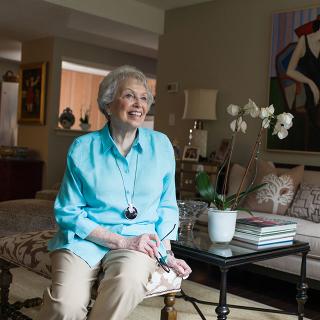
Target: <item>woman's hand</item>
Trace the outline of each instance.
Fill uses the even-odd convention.
[[[157,257],[159,256],[158,249],[160,245],[160,241],[157,235],[155,234],[141,234],[143,235],[132,237],[124,237],[121,244],[121,248],[124,249],[135,250],[144,253],[148,255],[152,258]]]
[[[168,255],[167,262],[166,262],[168,266],[176,272],[178,276],[180,276],[184,278],[188,276],[192,271],[190,267],[188,265],[184,260],[175,258],[173,255]]]
[[[308,84],[313,94],[314,100],[315,105],[317,105],[319,101],[319,90],[316,84],[312,81],[309,83]]]

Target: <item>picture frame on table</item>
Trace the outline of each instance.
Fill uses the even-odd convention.
[[[320,6],[307,8],[287,11],[275,12],[272,15],[272,26],[271,45],[269,73],[269,105],[273,104],[278,113],[289,112],[294,116],[293,121],[293,125],[287,138],[283,140],[278,139],[276,135],[272,135],[272,131],[268,129],[267,133],[265,149],[268,151],[302,153],[320,153],[320,141],[318,137],[320,133],[320,103],[315,101],[314,91],[309,84],[301,82],[301,77],[308,78],[308,82],[313,82],[318,89],[320,85],[319,69],[312,67],[313,54],[312,50],[315,33],[320,33]]]
[[[187,161],[192,161],[196,162],[199,161],[200,153],[200,149],[198,147],[192,146],[185,146],[184,149],[183,153],[182,160]]]
[[[45,109],[46,87],[46,69],[47,65],[45,61],[40,63],[22,64],[20,68],[20,73],[19,94],[18,117],[18,124],[34,124],[45,125]]]
[[[213,160],[214,162],[223,163],[228,153],[231,146],[231,139],[229,139],[225,138],[221,140],[218,150],[215,153]]]

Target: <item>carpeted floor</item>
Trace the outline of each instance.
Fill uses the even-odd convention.
[[[49,285],[49,280],[30,272],[26,271],[21,268],[12,269],[14,280],[11,289],[10,301],[14,301],[39,296],[41,297],[44,288]],[[160,319],[160,311],[163,306],[163,297],[157,297],[155,298],[145,299],[134,311],[127,320],[143,320]],[[228,320],[279,320],[295,320],[297,317],[284,315],[235,309],[231,309]],[[187,295],[196,297],[201,300],[218,301],[218,290],[186,280],[183,283],[183,289]],[[178,320],[199,320],[201,319],[190,302],[187,302],[181,299],[177,299],[175,306],[178,312]],[[266,307],[265,305],[229,294],[228,297],[228,303],[259,307]],[[213,306],[198,305],[208,320],[216,319]],[[23,310],[30,318],[36,315],[38,308]]]

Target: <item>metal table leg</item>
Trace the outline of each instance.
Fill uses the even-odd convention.
[[[296,298],[298,305],[298,318],[299,320],[303,320],[304,314],[304,306],[308,298],[307,293],[308,286],[306,282],[306,259],[308,252],[303,252],[302,255],[301,267],[300,276],[300,281],[297,286],[297,293]]]
[[[218,320],[226,320],[228,315],[230,311],[228,307],[226,302],[227,288],[227,275],[228,269],[226,268],[220,268],[221,274],[220,284],[220,288],[219,303],[215,310],[217,317]]]

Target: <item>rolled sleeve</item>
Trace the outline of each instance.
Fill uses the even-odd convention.
[[[67,164],[65,173],[61,187],[54,206],[55,212],[55,217],[58,224],[63,230],[71,230],[78,236],[83,239],[87,237],[98,225],[97,223],[89,219],[85,210],[86,202],[82,192],[82,186],[81,179],[78,172],[77,167],[73,158],[76,154],[75,150],[77,142],[75,142],[70,148],[67,158]]]
[[[176,240],[179,220],[179,211],[177,205],[176,199],[175,176],[175,162],[173,150],[170,143],[170,168],[167,174],[165,175],[163,183],[163,189],[159,205],[157,211],[159,218],[156,224],[156,231],[160,239],[164,238],[170,240]]]

